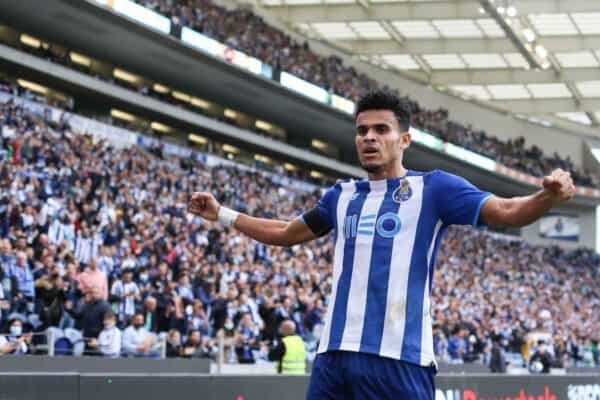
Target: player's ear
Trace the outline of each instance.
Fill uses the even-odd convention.
[[[400,147],[404,150],[405,150],[410,146],[412,139],[411,134],[408,132],[402,132],[401,135],[399,143],[400,143]]]

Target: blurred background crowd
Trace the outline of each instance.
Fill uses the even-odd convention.
[[[195,160],[165,156],[160,148],[115,149],[111,144],[71,130],[67,122],[53,123],[42,113],[37,116],[11,101],[0,105],[0,330],[0,354],[34,354],[44,338],[35,334],[49,329],[79,331],[87,355],[215,358],[220,337],[225,345],[227,361],[249,363],[264,361],[282,320],[293,320],[309,351],[314,356],[332,286],[332,237],[289,248],[267,247],[216,223],[211,223],[185,212],[190,194],[197,190],[212,191],[223,204],[256,216],[290,219],[313,207],[321,192],[302,192],[279,184],[258,168],[249,169],[232,166],[208,167]],[[470,228],[454,227],[447,232],[439,254],[433,289],[434,342],[438,359],[451,362],[488,362],[498,348],[517,364],[525,362],[541,348],[551,355],[554,366],[599,365],[600,315],[600,258],[591,250],[566,251],[558,247],[535,246],[513,238]]]

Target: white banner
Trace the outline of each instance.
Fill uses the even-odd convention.
[[[544,238],[576,241],[579,239],[580,229],[579,218],[575,216],[564,215],[560,214],[552,214],[542,217],[540,220],[540,236]]]

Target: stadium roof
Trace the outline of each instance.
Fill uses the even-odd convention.
[[[600,1],[584,0],[261,0],[260,5],[272,15],[311,38],[323,40],[386,69],[395,69],[405,76],[431,85],[439,90],[453,93],[469,100],[483,102],[534,122],[569,120],[583,125],[594,126],[600,123]]]

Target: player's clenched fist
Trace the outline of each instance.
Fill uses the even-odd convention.
[[[208,220],[213,221],[217,220],[218,213],[220,205],[219,203],[211,193],[205,192],[194,192],[189,203],[189,211],[194,214],[202,217]]]
[[[570,173],[561,169],[557,169],[552,172],[552,174],[543,178],[543,188],[558,202],[565,202],[571,199],[575,194],[575,187],[572,179]]]

